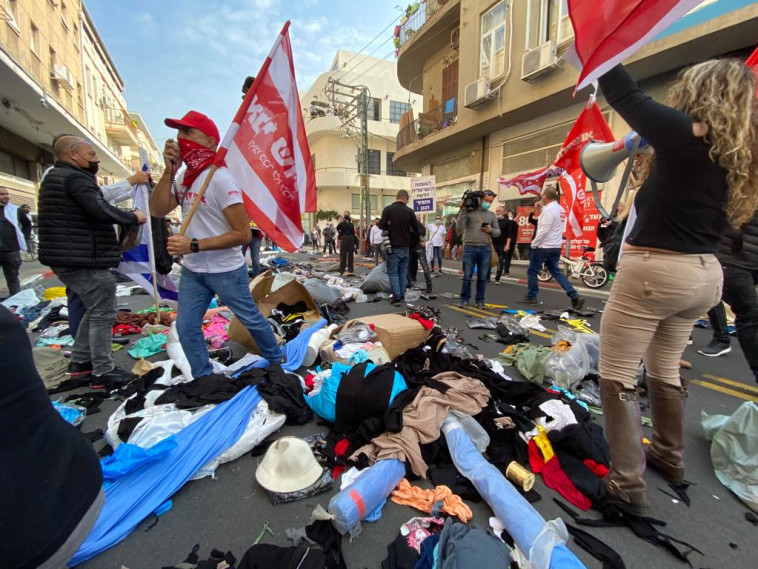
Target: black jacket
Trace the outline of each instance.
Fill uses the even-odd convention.
[[[717,257],[722,264],[740,267],[751,270],[758,270],[758,212],[752,220],[743,225],[740,232],[730,229],[723,236],[717,253]]]
[[[121,255],[114,224],[137,224],[136,214],[115,208],[106,201],[92,174],[74,165],[58,161],[47,174],[40,187],[38,207],[39,215],[39,258],[41,263],[56,268],[106,269],[118,266]]]
[[[388,230],[390,242],[393,248],[402,249],[409,248],[413,243],[412,235],[417,233],[417,227],[418,223],[414,213],[405,203],[398,201],[385,207],[378,225],[383,230]]]
[[[498,246],[505,246],[507,241],[510,236],[509,232],[510,220],[506,217],[504,218],[498,218],[498,224],[500,231],[500,235],[492,238],[493,245]]]

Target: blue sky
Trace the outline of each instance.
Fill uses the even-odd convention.
[[[161,149],[166,138],[175,136],[176,132],[163,126],[164,117],[177,117],[192,109],[208,114],[217,124],[223,135],[241,101],[241,85],[246,76],[256,74],[283,24],[288,19],[293,20],[290,29],[299,91],[305,92],[320,73],[327,71],[338,48],[357,52],[400,14],[395,2],[346,0],[234,0],[222,2],[202,0],[132,0],[125,2],[110,0],[84,0],[87,8],[126,86],[125,95],[129,110],[141,113]],[[378,47],[374,57],[383,57],[393,50],[391,39],[379,47],[394,32],[391,27],[367,49],[366,54]]]

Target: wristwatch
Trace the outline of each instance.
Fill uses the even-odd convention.
[[[199,242],[197,238],[193,238],[190,243],[190,249],[192,253],[196,253],[199,252]]]

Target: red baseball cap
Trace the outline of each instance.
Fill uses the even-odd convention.
[[[194,128],[215,139],[218,144],[221,140],[218,128],[210,118],[203,114],[196,111],[189,111],[180,119],[172,119],[168,118],[163,121],[167,127],[176,129],[183,128]]]

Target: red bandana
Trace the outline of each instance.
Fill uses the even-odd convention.
[[[186,165],[186,168],[182,184],[185,188],[189,189],[199,174],[212,165],[216,157],[216,151],[201,145],[188,139],[179,137],[178,140],[181,158]]]

